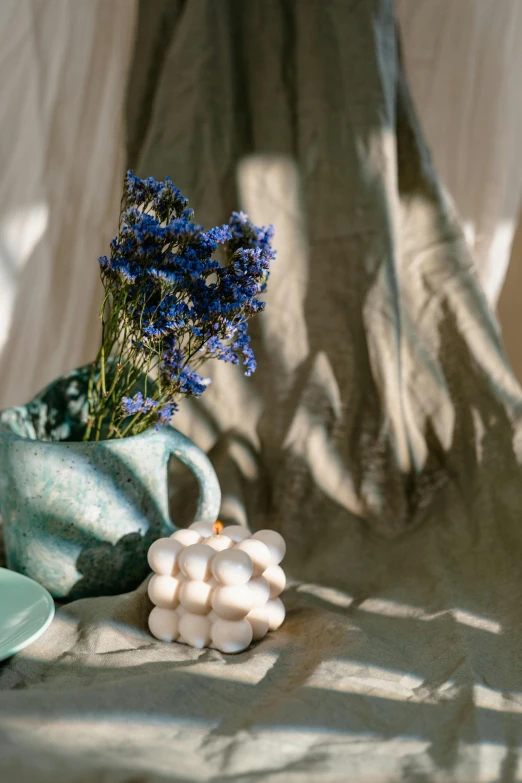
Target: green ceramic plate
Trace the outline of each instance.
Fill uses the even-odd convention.
[[[48,592],[36,582],[29,578],[10,570],[0,568],[0,661],[7,658],[35,641],[46,629],[50,624],[53,618],[55,609],[53,600]]]

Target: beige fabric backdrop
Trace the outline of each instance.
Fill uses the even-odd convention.
[[[2,122],[0,208],[0,407],[23,401],[58,374],[91,358],[97,339],[97,310],[99,298],[96,257],[104,251],[115,226],[121,177],[124,167],[122,113],[126,75],[132,51],[136,0],[119,0],[72,3],[67,0],[6,0],[0,6],[0,24],[5,78],[0,84],[0,107]],[[397,0],[406,65],[417,107],[441,177],[457,204],[489,301],[496,306],[508,265],[512,238],[518,219],[522,179],[518,145],[522,134],[522,110],[517,79],[522,71],[522,4],[517,0]],[[515,254],[499,311],[507,351],[518,375],[522,379],[522,352],[519,339],[519,308],[522,297],[522,252]],[[178,15],[181,3],[172,1],[164,12],[170,22]],[[141,133],[140,117],[133,117],[132,134]],[[143,73],[134,86],[143,90]]]
[[[0,46],[3,75],[0,84],[0,406],[25,402],[32,394],[63,371],[92,359],[98,335],[97,318],[100,296],[96,258],[105,252],[117,219],[125,154],[123,127],[124,92],[133,39],[135,15],[135,0],[4,0],[0,4]]]
[[[522,248],[520,240],[512,251],[512,241],[518,224],[522,190],[522,160],[520,150],[522,135],[522,101],[520,87],[522,67],[522,3],[518,0],[397,0],[397,11],[401,28],[406,66],[411,88],[439,176],[456,203],[486,295],[493,308],[497,307],[506,351],[518,378],[522,381],[522,343],[520,339],[522,324]],[[509,265],[507,285],[503,285]]]

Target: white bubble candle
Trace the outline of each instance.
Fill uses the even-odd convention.
[[[164,642],[181,642],[197,648],[213,647],[224,653],[238,653],[280,626],[285,619],[285,608],[279,596],[285,588],[286,578],[280,564],[287,550],[281,534],[271,530],[263,530],[252,535],[242,526],[224,527],[218,520],[215,524],[196,522],[187,529],[178,530],[169,538],[159,539],[152,544],[148,553],[148,562],[154,574],[148,585],[148,593],[154,607],[149,616],[149,629],[153,636]]]

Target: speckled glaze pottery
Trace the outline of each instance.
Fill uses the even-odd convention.
[[[136,588],[149,572],[146,556],[150,544],[158,537],[169,535],[176,529],[168,516],[167,469],[169,457],[173,454],[192,470],[199,484],[199,501],[194,519],[215,522],[219,511],[220,489],[216,475],[207,457],[193,442],[171,427],[164,427],[127,438],[95,442],[81,442],[86,411],[85,392],[89,368],[82,368],[48,386],[27,405],[2,411],[0,415],[0,506],[8,567],[32,578],[41,584],[56,598],[68,599],[121,593]]]

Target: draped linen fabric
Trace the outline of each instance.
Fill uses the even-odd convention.
[[[522,131],[522,110],[517,95],[518,75],[522,66],[522,51],[519,43],[522,33],[522,5],[516,0],[491,3],[486,0],[437,0],[397,0],[397,13],[401,28],[407,72],[427,140],[432,150],[438,175],[455,200],[486,295],[493,306],[497,304],[508,266],[522,195],[522,168],[518,164],[519,141]]]
[[[96,258],[104,253],[117,224],[125,151],[123,129],[124,94],[135,26],[135,0],[90,0],[78,3],[61,0],[6,0],[0,4],[0,30],[4,79],[0,83],[1,140],[0,157],[2,180],[0,191],[0,407],[21,404],[59,374],[93,359],[99,338],[98,321],[101,288]]]
[[[522,288],[522,253],[520,240],[512,242],[521,233],[520,218],[522,187],[522,168],[519,164],[519,142],[522,131],[522,105],[519,99],[519,75],[522,65],[522,4],[517,0],[502,0],[492,3],[486,0],[397,0],[397,14],[400,24],[407,72],[416,104],[429,145],[433,153],[437,174],[453,197],[486,295],[492,307],[497,309],[506,351],[518,379],[522,381],[522,352],[520,348],[520,299]]]
[[[250,380],[230,366],[212,368],[213,386],[199,402],[185,405],[176,423],[210,453],[223,486],[223,519],[278,529],[288,541],[287,621],[277,633],[236,657],[156,642],[145,631],[149,606],[145,585],[132,594],[76,602],[62,608],[43,638],[0,668],[0,779],[60,783],[76,781],[239,781],[506,781],[519,779],[522,712],[521,618],[522,498],[520,438],[521,391],[505,359],[494,319],[454,209],[438,179],[411,102],[398,47],[394,9],[391,1],[205,0],[142,3],[128,89],[129,157],[139,175],[172,176],[206,226],[222,222],[240,205],[259,223],[274,222],[278,255],[270,281],[266,312],[252,324],[258,371]],[[182,518],[186,493],[175,472],[172,497],[174,522]]]

